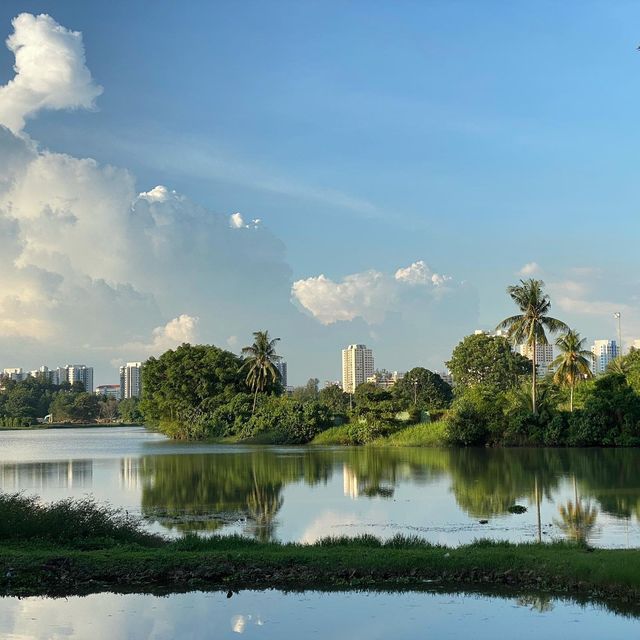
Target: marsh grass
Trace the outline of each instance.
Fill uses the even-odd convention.
[[[52,503],[43,503],[37,497],[18,493],[8,494],[0,493],[0,541],[23,541],[34,540],[51,541],[59,543],[76,543],[91,546],[89,541],[97,541],[151,545],[158,545],[162,539],[145,531],[141,520],[122,510],[98,504],[91,498],[67,499]]]

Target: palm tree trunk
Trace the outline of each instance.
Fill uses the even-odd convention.
[[[536,359],[536,343],[534,339],[532,350],[533,359],[532,370],[532,411],[535,416],[536,413],[536,376],[537,372]]]
[[[252,414],[256,413],[255,412],[257,400],[258,393],[258,389],[256,386],[256,389],[254,393],[254,399],[253,403]]]
[[[573,410],[573,399],[574,387],[573,382],[570,387],[570,412],[574,411]]]

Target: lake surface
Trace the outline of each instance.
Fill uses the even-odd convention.
[[[585,539],[597,547],[640,547],[640,450],[586,449],[402,449],[218,446],[193,443],[177,443],[138,427],[1,432],[0,437],[0,489],[39,494],[45,500],[88,495],[143,516],[150,529],[169,535],[189,531],[245,534],[256,538],[311,542],[325,536],[369,534],[387,538],[396,534],[417,535],[434,542],[457,546],[481,537],[515,541],[551,540],[565,537]],[[526,512],[518,514],[508,512],[515,504],[526,508]]]
[[[246,637],[267,639],[296,640],[303,638],[331,638],[335,640],[420,639],[455,639],[472,637],[476,640],[491,640],[514,637],[516,631],[519,640],[561,639],[566,640],[637,638],[638,620],[609,612],[592,605],[585,606],[538,596],[519,598],[502,598],[473,595],[436,593],[284,593],[276,591],[253,592],[245,591],[228,599],[220,592],[175,594],[170,596],[100,594],[56,600],[40,598],[0,598],[0,637],[12,640],[63,638],[110,640],[117,638],[141,638],[157,640]]]

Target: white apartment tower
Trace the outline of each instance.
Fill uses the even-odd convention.
[[[592,360],[592,369],[594,374],[597,375],[606,371],[608,364],[616,358],[619,354],[618,346],[615,340],[606,340],[595,340],[591,347],[591,351],[593,355]]]
[[[67,365],[64,367],[59,367],[52,376],[54,383],[61,384],[67,382],[72,385],[76,382],[81,382],[87,392],[93,393],[94,389],[93,384],[93,368],[85,365],[76,364],[74,365]]]
[[[552,343],[544,345],[542,344],[536,343],[536,368],[538,375],[545,376],[552,368],[551,366],[554,359],[554,351]],[[518,346],[519,354],[533,361],[533,347],[523,344]]]
[[[129,362],[125,365],[120,367],[120,399],[126,399],[136,397],[136,398],[140,397],[142,385],[141,374],[142,362]]]
[[[353,344],[342,350],[342,387],[344,392],[349,393],[354,393],[357,386],[365,382],[370,377],[374,375],[374,362],[372,350],[361,344]]]

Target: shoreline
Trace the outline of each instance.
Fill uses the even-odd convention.
[[[436,546],[413,539],[396,539],[384,542],[368,537],[321,541],[308,545],[261,542],[239,537],[204,539],[189,536],[174,542],[161,541],[156,547],[128,544],[104,546],[104,541],[83,540],[81,548],[38,542],[4,544],[0,546],[0,595],[24,597],[42,595],[56,597],[111,591],[146,593],[168,593],[197,590],[281,589],[286,590],[434,590],[502,589],[508,593],[540,591],[552,596],[576,598],[640,615],[640,555],[636,549],[620,550],[593,549],[565,543],[539,544],[513,544],[482,541],[456,548]]]

